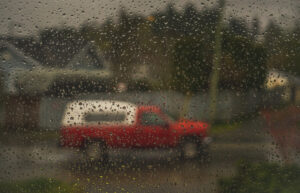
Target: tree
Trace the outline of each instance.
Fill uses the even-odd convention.
[[[235,34],[233,35],[243,36],[245,37],[249,35],[250,30],[248,28],[246,24],[246,21],[242,19],[238,18],[232,18],[229,22],[228,28],[229,28],[230,33]]]
[[[40,32],[40,43],[42,46],[40,52],[42,55],[41,59],[43,64],[47,65],[51,67],[64,67],[83,46],[86,43],[82,36],[77,29],[69,27],[67,28],[53,28],[45,29]]]
[[[253,39],[256,40],[258,35],[260,35],[261,32],[260,21],[258,17],[254,17],[251,23],[251,34]]]
[[[245,91],[255,88],[259,89],[264,83],[267,70],[266,65],[266,50],[263,45],[252,40],[251,36],[249,36],[251,30],[241,25],[236,25],[235,29],[237,33],[232,33],[232,25],[222,26],[223,36],[219,41],[218,56],[218,64],[216,68],[219,72],[216,88],[232,89],[236,90]],[[198,36],[194,35],[186,35],[177,41],[174,48],[172,72],[173,76],[173,88],[184,93],[193,93],[202,91],[209,88],[210,78],[215,60],[216,47],[212,45],[216,42],[208,36],[200,34]]]
[[[139,55],[140,47],[138,43],[137,32],[139,26],[143,21],[143,17],[139,16],[140,15],[128,14],[124,9],[120,10],[120,15],[118,23],[114,26],[112,30],[108,35],[110,45],[110,49],[111,49],[109,53],[111,56],[114,67],[114,71],[120,80],[121,78],[122,81],[130,79],[131,71],[133,67],[137,62]]]
[[[268,59],[267,64],[269,68],[275,68],[279,70],[288,72],[296,75],[300,75],[300,47],[300,35],[299,28],[300,30],[299,24],[296,24],[292,30],[285,30],[275,23],[276,22],[271,21],[268,26],[265,32],[265,37],[264,44],[268,51]]]
[[[246,91],[254,88],[257,89],[261,88],[263,86],[266,76],[267,71],[266,62],[267,57],[265,48],[261,44],[253,42],[250,38],[243,37],[239,36],[235,36],[231,34],[225,34],[223,40],[222,50],[223,59],[222,57],[221,85],[220,86],[224,88],[231,89]]]
[[[293,72],[297,75],[300,76],[300,22],[298,22],[294,27],[290,34],[289,35],[290,39],[288,47],[289,53],[287,56],[289,56],[288,63],[290,67],[287,69]]]
[[[209,75],[211,71],[212,63],[212,49],[208,44],[201,40],[191,37],[181,40],[176,44],[174,49],[173,70],[173,88],[184,93],[195,93],[207,88]]]

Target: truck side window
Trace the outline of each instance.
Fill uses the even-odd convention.
[[[100,113],[88,113],[90,114],[86,114],[85,119],[86,122],[101,122],[99,123],[106,122],[106,123],[108,122],[112,123],[117,122],[121,122],[125,120],[125,114],[108,113],[104,114]]]
[[[141,124],[144,125],[165,125],[166,123],[165,121],[160,118],[162,117],[158,117],[160,116],[154,113],[143,113],[141,117]]]

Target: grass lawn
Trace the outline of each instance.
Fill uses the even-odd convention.
[[[237,122],[233,122],[235,123],[220,123],[214,124],[210,130],[210,135],[217,135],[222,134],[228,132],[234,131],[239,128],[240,128],[242,124]]]
[[[82,192],[82,188],[81,188],[76,184],[70,184],[56,180],[52,179],[40,178],[36,178],[38,179],[32,179],[23,181],[11,182],[0,182],[0,193],[77,193]]]

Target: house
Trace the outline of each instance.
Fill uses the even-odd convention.
[[[8,42],[2,41],[0,44],[0,73],[2,78],[1,85],[1,92],[3,97],[2,110],[3,117],[1,121],[5,128],[38,128],[41,99],[47,97],[68,97],[73,96],[79,93],[95,93],[105,91],[114,87],[110,83],[112,75],[110,68],[110,63],[106,60],[104,56],[100,54],[94,45],[88,44],[74,56],[72,60],[63,68],[51,68],[40,65],[37,61],[30,57],[23,54],[24,53]]]
[[[18,78],[23,74],[29,73],[35,70],[42,69],[39,63],[30,57],[24,55],[22,52],[12,45],[6,42],[2,41],[0,44],[0,63],[1,85],[1,113],[2,111],[1,121],[2,125],[8,128],[15,127],[24,127],[28,128],[37,126],[38,115],[37,111],[39,102],[41,97],[35,93],[31,93],[27,92],[23,89],[22,85]]]
[[[270,93],[274,93],[275,95],[279,96],[282,101],[287,102],[289,102],[298,105],[300,104],[300,77],[298,77],[288,73],[276,70],[269,70],[268,74],[267,74],[265,87]]]
[[[47,94],[58,95],[60,96],[64,93],[69,96],[74,95],[81,93],[92,93],[103,92],[108,90],[112,90],[113,84],[112,86],[111,81],[113,74],[111,68],[111,64],[109,60],[103,55],[93,43],[87,43],[70,61],[64,68],[60,69],[55,69],[55,72],[51,74],[52,83],[53,84],[49,85]]]
[[[0,42],[0,59],[1,57],[0,66],[1,74],[3,79],[2,86],[2,92],[8,93],[11,94],[17,94],[21,91],[18,87],[16,80],[16,79],[19,75],[19,73],[28,72],[29,72],[36,69],[40,69],[41,67],[39,63],[35,60],[30,57],[26,56],[19,50],[14,46],[6,42]]]

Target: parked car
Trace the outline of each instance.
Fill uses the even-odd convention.
[[[126,102],[117,101],[83,100],[70,102],[66,108],[62,122],[61,133],[61,145],[67,147],[78,147],[84,150],[88,159],[93,160],[97,160],[108,161],[108,148],[179,148],[182,158],[194,158],[207,156],[207,151],[208,145],[211,141],[207,134],[209,128],[209,124],[205,122],[185,120],[175,121],[157,106],[141,106]]]

